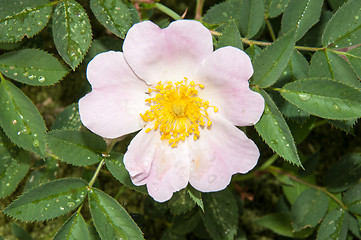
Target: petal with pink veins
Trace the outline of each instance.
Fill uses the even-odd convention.
[[[145,21],[134,25],[128,32],[124,42],[123,49],[126,60],[137,75],[142,79],[148,83],[154,84],[160,81],[181,81],[186,77],[191,78],[197,67],[206,56],[212,53],[213,49],[212,37],[210,31],[199,22],[191,20],[180,20],[171,23],[167,28],[161,29],[155,24],[149,21]]]
[[[152,131],[147,133],[143,130],[137,134],[131,142],[124,156],[124,163],[126,168],[130,174],[132,180],[135,185],[142,185],[147,184],[148,194],[160,203],[168,200],[172,197],[173,193],[186,187],[189,179],[190,165],[190,159],[189,150],[186,144],[184,143],[179,144],[177,148],[172,148],[167,141],[162,141],[158,131]]]
[[[79,110],[82,123],[93,132],[105,138],[116,138],[141,129],[143,123],[140,116],[147,108],[145,100],[148,96],[145,92],[147,92],[147,84],[136,76],[125,61],[122,52],[110,52],[98,54],[89,64],[87,70],[87,77],[92,86],[92,91],[79,100]]]
[[[201,98],[209,100],[210,104],[216,106],[221,114],[225,116],[233,125],[242,126],[247,126],[255,124],[260,118],[264,109],[264,98],[258,93],[251,90],[250,91],[248,79],[253,75],[253,69],[250,58],[242,50],[232,47],[224,47],[215,51],[204,60],[197,74],[199,82],[204,83],[204,89],[199,91],[199,95]]]
[[[189,183],[195,188],[200,191],[205,192],[219,191],[227,187],[231,180],[232,175],[236,173],[246,173],[256,166],[259,156],[259,150],[253,141],[247,138],[245,134],[234,126],[229,121],[218,115],[213,117],[212,122],[211,130],[203,129],[200,134],[200,138],[191,145],[191,154],[192,158],[190,178]]]

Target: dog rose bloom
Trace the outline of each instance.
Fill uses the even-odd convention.
[[[248,172],[255,166],[259,157],[259,150],[252,140],[248,139],[244,133],[235,126],[247,126],[255,124],[260,118],[264,109],[264,100],[261,95],[250,90],[248,80],[254,74],[250,59],[242,50],[232,47],[225,47],[213,51],[212,37],[210,31],[197,21],[189,20],[173,21],[167,28],[162,29],[150,21],[145,21],[134,25],[129,31],[125,39],[122,52],[111,51],[99,54],[88,64],[87,77],[93,90],[79,101],[79,109],[82,123],[93,132],[105,138],[112,139],[140,130],[131,142],[124,156],[124,163],[135,185],[147,185],[148,192],[155,200],[161,202],[169,200],[173,193],[186,187],[188,182],[196,189],[203,192],[221,191],[229,184],[233,174]]]

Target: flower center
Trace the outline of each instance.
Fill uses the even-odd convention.
[[[211,127],[212,123],[209,118],[207,110],[211,106],[216,113],[219,110],[215,107],[209,105],[209,102],[198,97],[198,92],[197,88],[202,89],[205,87],[201,84],[195,84],[192,80],[190,83],[186,77],[184,80],[174,83],[170,82],[158,82],[156,86],[148,89],[149,94],[155,93],[155,96],[147,99],[145,101],[150,104],[150,109],[143,114],[140,114],[142,118],[145,122],[153,122],[153,128],[146,128],[146,134],[152,130],[160,130],[162,140],[167,140],[172,147],[176,147],[179,141],[183,141],[192,134],[194,140],[198,140],[200,132],[198,128]]]

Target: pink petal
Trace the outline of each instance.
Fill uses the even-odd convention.
[[[264,99],[260,94],[250,90],[248,80],[253,75],[253,70],[250,59],[246,53],[239,49],[232,47],[224,47],[215,51],[205,59],[198,73],[199,79],[203,80],[204,89],[199,91],[199,95],[203,98],[209,100],[210,104],[219,108],[220,113],[235,125],[240,126],[247,126],[255,124],[260,118],[264,109]]]
[[[123,49],[126,60],[137,75],[142,79],[149,83],[157,83],[160,81],[181,81],[185,77],[191,77],[195,70],[203,59],[205,57],[213,51],[212,36],[208,29],[204,27],[201,23],[191,20],[180,20],[172,22],[166,29],[161,29],[156,25],[148,20],[134,25],[128,32],[124,42]]]
[[[179,144],[177,148],[171,148],[167,142],[160,139],[159,132],[152,131],[148,133],[143,130],[137,134],[131,142],[124,156],[124,163],[126,168],[130,174],[132,180],[135,185],[140,185],[147,184],[147,187],[149,195],[159,202],[163,202],[169,200],[175,192],[186,187],[189,179],[190,165],[190,159],[187,145],[183,143]]]
[[[247,138],[247,137],[243,132],[232,125],[229,121],[218,115],[211,120],[214,120],[210,130],[206,129],[203,129],[200,134],[200,138],[191,146],[192,162],[189,183],[195,188],[203,192],[219,191],[227,187],[231,180],[232,175],[236,173],[245,173],[251,170],[257,163],[259,156],[259,150],[253,141]]]
[[[105,138],[116,138],[129,133],[139,130],[143,124],[141,120],[140,113],[144,113],[147,109],[145,100],[148,96],[144,93],[147,91],[147,84],[136,76],[125,61],[123,53],[111,51],[99,54],[89,63],[87,70],[87,77],[92,86],[92,91],[81,99],[79,101],[79,110],[82,123],[93,132]]]

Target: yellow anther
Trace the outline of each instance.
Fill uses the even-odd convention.
[[[203,90],[204,86],[201,84],[196,84],[192,81],[188,82],[188,78],[185,77],[184,80],[173,83],[174,82],[160,82],[154,87],[148,89],[148,94],[153,95],[153,96],[145,100],[150,106],[148,110],[143,114],[140,115],[144,122],[153,122],[153,127],[145,130],[146,134],[152,130],[159,130],[161,134],[161,140],[166,140],[171,147],[176,147],[180,141],[184,141],[188,136],[193,135],[193,139],[195,140],[199,139],[200,129],[205,127],[210,128],[212,124],[208,116],[209,102],[198,97],[198,92],[197,87]],[[212,106],[215,112],[219,111],[218,108]]]

